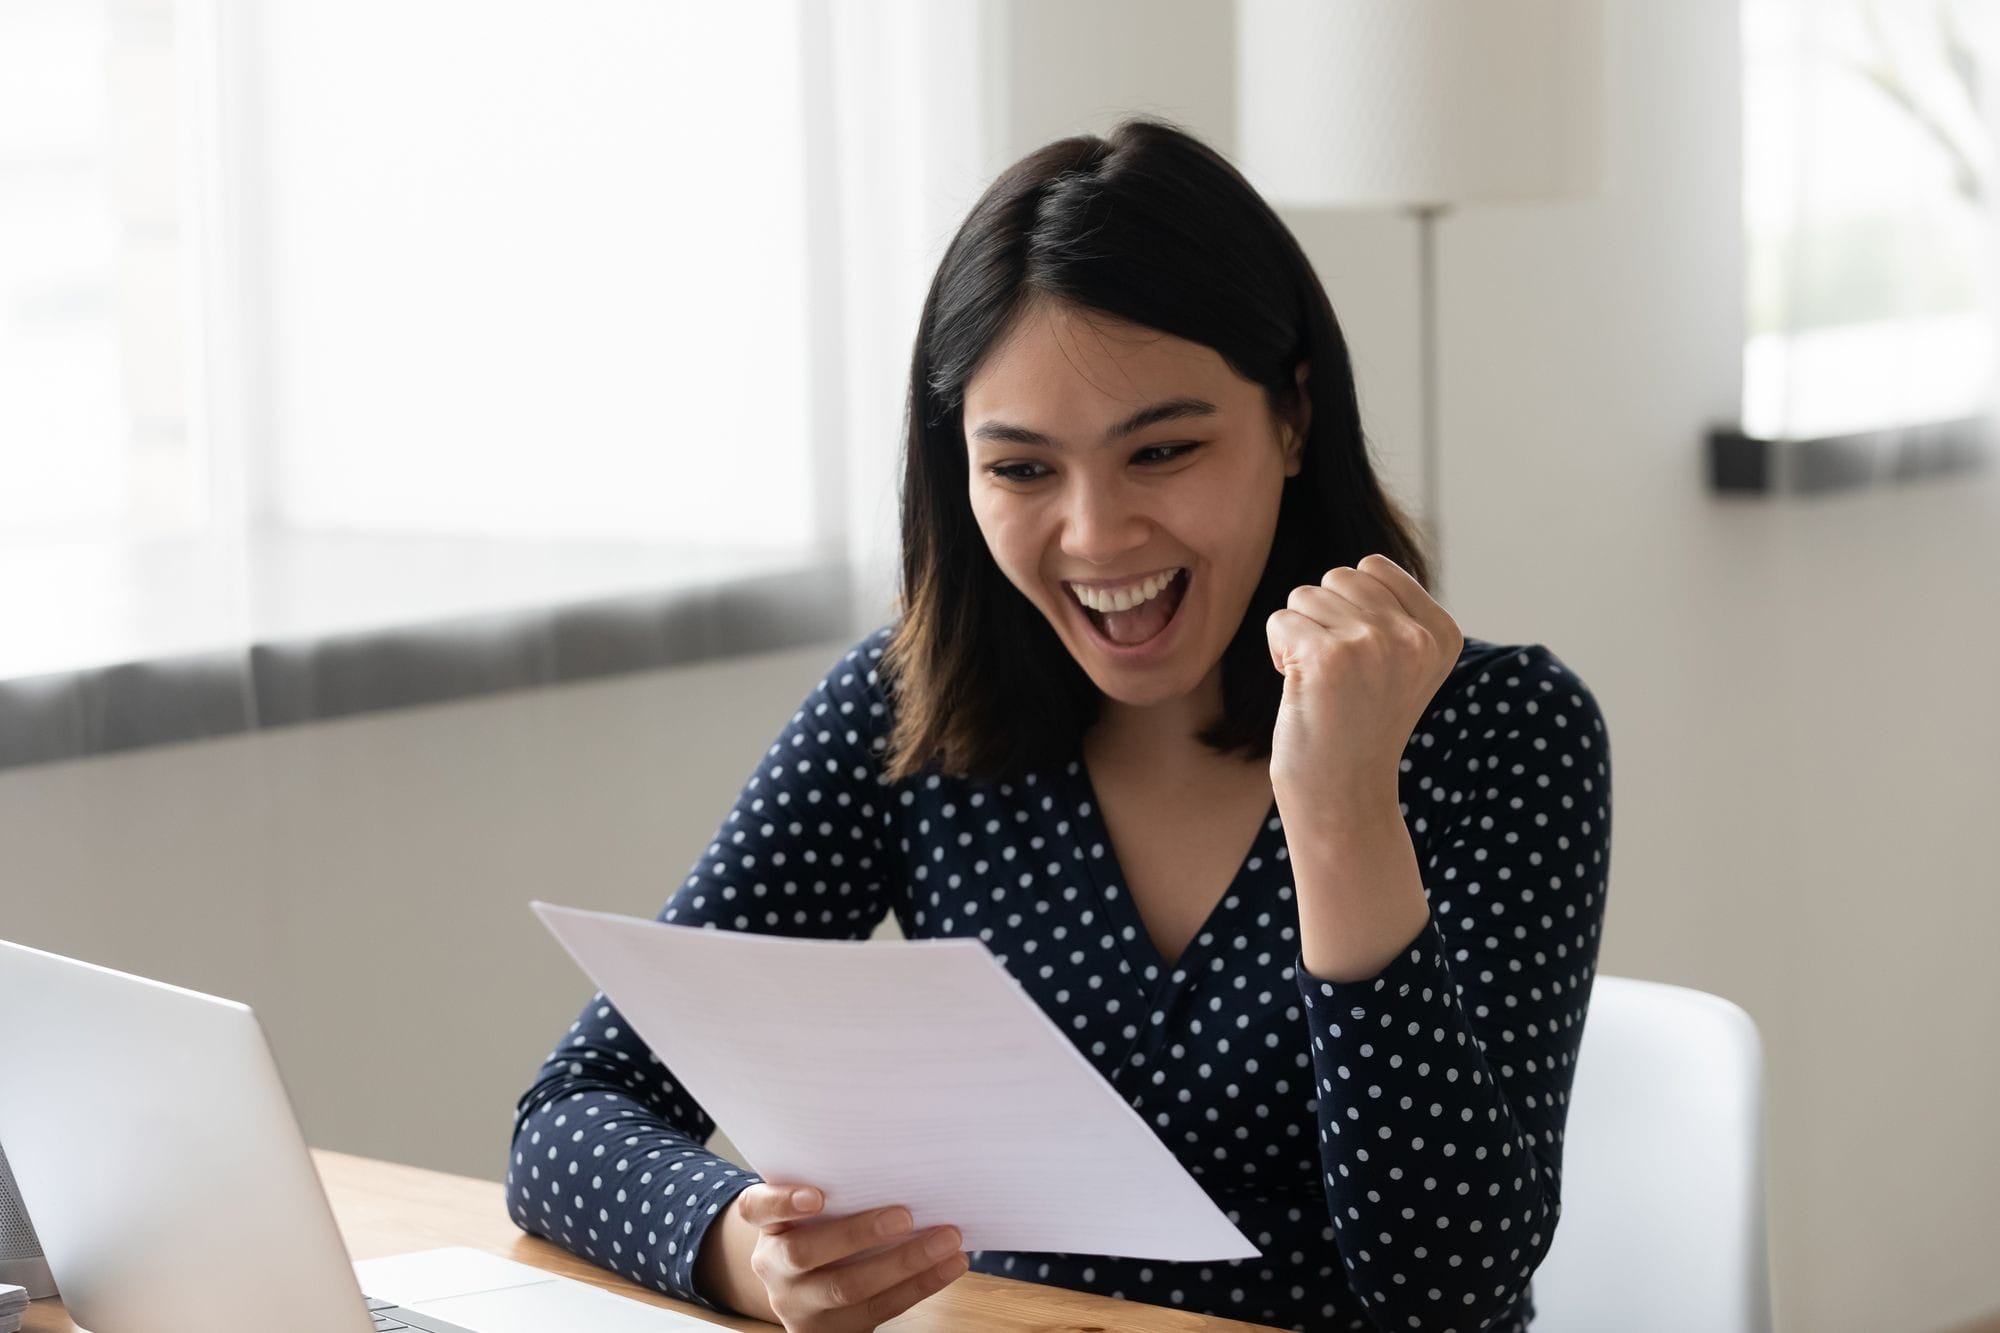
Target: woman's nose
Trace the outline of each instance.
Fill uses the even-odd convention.
[[[1146,543],[1148,520],[1117,485],[1080,484],[1073,488],[1064,518],[1061,546],[1065,554],[1089,563],[1104,564]]]

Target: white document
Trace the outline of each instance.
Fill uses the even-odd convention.
[[[591,1285],[467,1247],[445,1247],[354,1262],[353,1268],[364,1294],[481,1333],[551,1333],[556,1330],[587,1330],[591,1333],[700,1333],[716,1324],[620,1296]]]
[[[825,1217],[896,1204],[909,1206],[916,1228],[956,1225],[968,1250],[1049,1251],[1175,1261],[1216,1261],[1260,1256],[1169,1150],[977,939],[877,942],[812,940],[670,924],[533,902],[536,914],[767,1181],[813,1185],[825,1191]]]

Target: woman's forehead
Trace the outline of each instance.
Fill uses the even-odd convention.
[[[1135,407],[1173,396],[1198,396],[1224,409],[1257,396],[1258,388],[1236,374],[1213,348],[1101,313],[1052,302],[1037,302],[1019,315],[967,381],[963,418],[968,429],[989,417],[1048,433],[1088,431],[1093,422],[1107,425],[1128,416]],[[1047,422],[1023,419],[1041,413],[1059,419]]]

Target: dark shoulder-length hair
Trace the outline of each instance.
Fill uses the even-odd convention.
[[[979,198],[945,252],[922,310],[912,361],[901,489],[902,566],[898,618],[881,661],[897,700],[884,771],[894,781],[928,767],[981,780],[1011,779],[1067,760],[1099,713],[1101,694],[1036,607],[1007,580],[988,549],[970,508],[962,407],[968,378],[1025,305],[1048,297],[1213,348],[1240,376],[1262,386],[1274,413],[1297,409],[1296,368],[1309,361],[1310,418],[1301,471],[1287,479],[1267,566],[1222,661],[1223,715],[1199,737],[1218,752],[1267,757],[1284,681],[1270,662],[1264,623],[1298,584],[1317,584],[1327,570],[1379,551],[1429,586],[1429,561],[1414,526],[1378,483],[1361,429],[1349,353],[1325,291],[1290,230],[1226,159],[1171,122],[1139,117],[1102,136],[1084,135],[1052,142],[1006,169]]]

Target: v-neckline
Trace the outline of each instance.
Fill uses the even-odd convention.
[[[1122,929],[1112,932],[1140,980],[1154,983],[1154,1010],[1161,1010],[1169,996],[1195,974],[1194,965],[1206,959],[1227,920],[1242,908],[1243,882],[1254,860],[1261,867],[1273,852],[1268,843],[1283,833],[1275,795],[1260,821],[1257,832],[1226,886],[1214,901],[1176,959],[1169,963],[1156,945],[1133,897],[1102,811],[1102,805],[1080,749],[1066,767],[1078,797],[1077,811],[1090,837],[1103,845],[1103,858],[1082,857],[1096,889],[1098,906],[1120,918]],[[1099,860],[1105,863],[1104,871],[1092,862]]]

